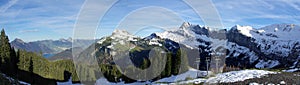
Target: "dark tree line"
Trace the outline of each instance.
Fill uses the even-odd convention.
[[[10,74],[11,75],[15,75],[17,71],[18,68],[17,63],[19,62],[18,57],[15,51],[11,46],[9,42],[8,36],[6,36],[4,29],[1,30],[0,39],[0,47],[1,45],[0,52],[0,61],[1,59],[0,66],[1,72],[5,72]]]
[[[153,81],[164,78],[169,77],[173,75],[177,75],[181,72],[187,71],[188,66],[186,64],[185,66],[187,67],[181,67],[182,62],[187,64],[188,63],[187,59],[183,60],[182,61],[182,57],[188,57],[186,56],[182,56],[180,50],[177,50],[175,53],[169,52],[166,53],[166,56],[160,56],[158,55],[156,59],[154,59],[150,62],[151,61],[147,58],[141,59],[141,61],[142,63],[138,66],[135,67],[142,69],[146,69],[149,68],[150,65],[154,65],[154,68],[158,68],[150,71],[145,74],[137,74],[133,72],[135,71],[128,71],[133,73],[129,73],[127,74],[132,74],[138,76],[148,76],[158,72],[157,70],[163,66],[157,66],[160,65],[156,63],[162,63],[163,57],[166,57],[166,62],[165,67],[161,73],[160,71],[160,75],[153,79],[151,80]],[[136,80],[128,78],[128,77],[124,75],[118,70],[116,65],[114,64],[100,64],[100,67],[101,71],[106,79],[111,82],[120,82],[120,80],[125,81],[125,83],[135,82]],[[128,66],[127,69],[129,69],[129,70],[135,66]],[[186,69],[183,69],[184,68]]]
[[[72,77],[72,81],[77,82],[79,82],[74,65],[72,60],[60,60],[51,62],[46,59],[42,57],[42,54],[32,53],[34,52],[28,52],[24,50],[16,50],[10,45],[8,37],[5,32],[3,28],[1,31],[0,38],[0,73],[3,73],[16,80],[20,80],[31,83],[32,84],[56,84],[56,81],[64,81],[69,80],[65,78],[70,78],[70,76]],[[65,74],[70,74],[68,75]]]

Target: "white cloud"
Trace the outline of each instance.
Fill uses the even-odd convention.
[[[142,5],[149,3],[144,1],[143,4],[132,5],[128,5],[129,2],[120,5],[120,9],[114,15],[109,17],[104,23],[98,24],[101,17],[105,12],[100,11],[106,11],[111,5],[107,4],[114,1],[107,0],[106,4],[101,4],[96,0],[76,0],[72,1],[68,0],[47,0],[49,1],[41,0],[10,0],[9,2],[0,7],[0,25],[9,30],[18,32],[19,34],[24,30],[39,30],[39,32],[46,32],[43,30],[51,31],[53,35],[59,35],[72,36],[73,28],[75,23],[82,23],[79,25],[75,25],[80,29],[75,32],[84,37],[94,37],[95,33],[97,28],[106,28],[99,30],[103,31],[98,33],[108,33],[107,30],[112,30],[118,18],[114,18],[123,15],[119,13],[128,13],[124,11],[130,11],[131,8],[138,7]],[[219,13],[225,27],[231,27],[236,24],[248,25],[255,26],[264,26],[269,23],[278,23],[282,22],[291,23],[299,23],[300,17],[299,13],[300,5],[300,0],[242,0],[244,1],[236,0],[212,0],[214,3]],[[180,16],[183,20],[172,18],[166,14],[160,14],[165,12],[163,10],[156,12],[158,13],[147,12],[136,14],[136,17],[129,18],[133,21],[139,23],[128,23],[133,26],[127,26],[129,30],[138,27],[133,25],[146,24],[145,20],[148,22],[155,22],[151,24],[162,24],[168,27],[174,27],[182,25],[182,21],[188,21],[195,24],[203,24],[201,18],[202,16],[198,17],[193,9],[185,8],[184,6],[175,4],[176,3],[164,4],[164,2],[162,6],[169,7],[173,11],[175,11],[174,16]],[[270,19],[266,22],[262,23],[249,21],[255,19]],[[209,15],[207,11],[211,11],[208,9],[200,10],[207,15]],[[82,6],[85,1],[91,2],[84,7]],[[147,18],[146,16],[151,16],[151,19]],[[203,3],[199,5],[199,6],[203,6]],[[126,28],[124,26],[120,28]],[[92,33],[88,35],[86,33]],[[78,15],[79,11],[81,14]],[[166,1],[165,3],[170,3]],[[171,21],[164,21],[169,20]]]
[[[18,0],[10,0],[8,3],[0,7],[0,13],[3,13],[4,12],[12,6],[18,2]]]
[[[83,4],[84,0],[77,0],[73,1],[65,0],[52,0],[48,1],[42,0],[22,0],[16,1],[18,0],[13,0],[6,4],[1,7],[1,10],[4,13],[0,13],[0,25],[1,27],[6,29],[8,33],[9,32],[13,33],[9,33],[11,39],[15,38],[17,36],[22,36],[18,38],[30,39],[29,41],[35,40],[39,40],[47,38],[57,39],[63,37],[68,36],[66,37],[72,36],[73,27],[75,23],[76,18],[82,4]],[[2,10],[2,9],[6,9],[6,11]],[[39,35],[39,37],[36,37],[35,36]],[[29,38],[31,37],[35,37],[35,38]],[[32,33],[27,33],[27,32],[31,32]]]
[[[223,1],[217,0],[213,0],[221,16],[222,20],[224,24],[225,25],[230,27],[230,25],[241,24],[254,26],[265,25],[280,23],[299,23],[300,18],[299,11],[299,3],[300,1],[296,0],[246,0],[242,1],[238,0],[221,0]],[[296,9],[296,10],[290,8],[292,7]],[[265,20],[263,21],[259,21],[260,20]],[[266,21],[268,22],[263,22]]]
[[[74,33],[73,37],[75,38],[73,39],[94,39],[96,34],[96,30],[99,24],[99,22],[107,11],[117,0],[87,0],[84,4],[80,10],[80,14],[77,17],[75,25]]]
[[[19,33],[27,33],[34,32],[38,32],[38,30],[36,29],[32,29],[34,30],[20,30]]]
[[[300,5],[299,7],[300,1],[298,0],[280,0],[283,2],[289,5],[295,9],[299,11],[300,11]],[[297,3],[299,4],[296,4]]]
[[[145,27],[153,26],[157,26],[158,27],[163,28],[166,30],[172,28],[176,28],[180,26],[183,22],[183,20],[174,12],[165,8],[152,6],[151,7],[141,8],[130,13],[124,18],[117,28],[119,29],[123,29],[127,30],[133,34],[141,29]]]

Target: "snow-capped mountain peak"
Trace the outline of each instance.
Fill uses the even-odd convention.
[[[264,38],[276,40],[294,40],[299,41],[300,39],[297,37],[300,37],[299,33],[300,31],[300,26],[293,24],[272,24],[274,25],[270,25],[259,29],[258,32],[259,33],[251,33],[256,36],[254,37],[260,38]],[[259,32],[260,31],[262,32]]]
[[[156,38],[159,38],[159,36],[158,36],[154,33],[152,34],[151,35],[144,38],[144,39],[149,40]]]
[[[190,27],[192,25],[188,22],[184,22],[180,27],[181,29],[185,29]]]
[[[101,39],[96,43],[101,44],[109,38],[113,40],[114,43],[113,44],[119,43],[123,45],[124,44],[129,41],[137,41],[138,37],[131,34],[125,30],[121,30],[118,29],[114,30],[111,36],[105,37]]]
[[[193,25],[187,22],[185,22],[178,28],[173,30],[167,31],[160,33],[154,33],[161,38],[168,39],[169,39],[176,42],[181,43],[185,43],[183,44],[191,48],[196,47],[197,47],[198,42],[196,40],[196,35],[197,35],[193,30],[195,26],[196,25]]]
[[[278,31],[285,32],[298,31],[299,33],[300,29],[300,26],[293,24],[272,24],[274,25],[270,25],[262,28],[261,29],[267,30],[271,32],[272,31],[277,32]]]
[[[163,32],[161,33],[156,33],[158,37],[159,36],[161,38],[169,39],[178,43],[181,43],[186,46],[193,49],[196,48],[198,48],[198,46],[204,44],[204,42],[197,42],[199,41],[203,41],[208,42],[212,40],[212,39],[209,38],[210,34],[212,34],[214,31],[216,35],[219,31],[215,30],[210,30],[210,28],[208,27],[202,27],[198,25],[193,25],[187,22],[184,22],[180,28],[172,30]],[[224,35],[226,34],[222,35],[221,34],[214,37],[213,38],[217,37],[218,36],[226,36]]]
[[[248,37],[252,37],[252,34],[249,32],[254,29],[250,26],[243,26],[237,25],[233,27],[232,26],[232,30],[236,30],[242,34],[248,36]]]
[[[124,30],[121,30],[117,29],[113,31],[111,38],[115,39],[115,38],[119,39],[123,39],[134,38],[135,36]]]
[[[124,30],[117,29],[113,31],[113,35],[132,35],[130,33]]]

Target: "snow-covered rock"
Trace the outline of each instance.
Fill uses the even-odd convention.
[[[230,29],[237,30],[240,32],[240,33],[249,37],[252,37],[252,34],[249,32],[254,29],[250,26],[243,26],[237,25],[232,28]]]
[[[287,83],[285,81],[281,81],[280,84],[284,84],[283,85]]]

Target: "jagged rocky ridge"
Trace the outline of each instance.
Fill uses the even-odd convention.
[[[137,59],[141,59],[137,56],[145,56],[141,58],[144,58],[149,51],[148,47],[160,47],[165,48],[168,52],[172,52],[174,53],[180,48],[184,49],[185,53],[188,57],[188,62],[190,67],[198,68],[201,70],[206,70],[206,57],[211,60],[210,65],[211,69],[215,67],[216,63],[213,56],[224,56],[220,57],[219,68],[222,68],[223,65],[229,66],[233,66],[243,68],[266,68],[281,69],[300,68],[300,42],[300,36],[296,34],[300,32],[300,27],[296,25],[290,24],[278,24],[272,25],[257,29],[253,28],[249,26],[241,26],[237,25],[233,27],[229,30],[223,29],[220,30],[203,26],[197,25],[193,25],[189,23],[185,22],[181,27],[167,31],[159,33],[154,33],[147,37],[143,38],[136,37],[125,31],[119,30],[115,30],[111,36],[108,36],[101,39],[96,43],[95,43],[87,49],[82,52],[79,56],[88,56],[90,57],[95,56],[98,58],[98,62],[105,63],[114,63],[112,56],[116,55],[123,49],[131,46],[138,45],[138,47],[134,47],[129,49],[139,50],[139,53],[135,53],[129,54]],[[195,64],[195,60],[197,62],[200,57],[200,65]],[[136,62],[137,65],[142,62]],[[83,57],[85,61],[87,58]]]
[[[97,57],[99,63],[106,64],[112,64],[114,63],[113,58],[114,55],[115,57],[125,51],[130,51],[130,56],[134,59],[133,62],[137,61],[136,62],[136,66],[137,65],[142,62],[138,61],[139,60],[149,57],[149,53],[152,48],[157,47],[163,49],[167,52],[173,52],[174,54],[178,51],[179,47],[179,44],[169,39],[163,39],[158,36],[155,34],[153,34],[147,37],[143,38],[137,37],[123,30],[115,30],[112,34],[111,36],[104,37],[97,42],[93,44],[89,47],[80,53],[79,58],[79,60],[84,61],[93,61],[93,56]]]
[[[286,69],[291,68],[300,68],[300,45],[299,43],[300,39],[300,35],[297,34],[300,33],[300,27],[296,25],[292,24],[276,24],[268,26],[258,29],[253,28],[249,26],[241,26],[237,25],[231,28],[229,31],[225,30],[217,30],[207,27],[202,27],[198,25],[193,25],[189,23],[185,22],[179,29],[172,30],[170,31],[166,31],[162,33],[155,33],[160,37],[169,39],[179,43],[184,44],[193,48],[198,48],[201,56],[201,53],[209,52],[207,56],[211,56],[216,52],[217,48],[222,47],[226,48],[226,62],[225,60],[227,66],[236,66],[244,68],[282,68]],[[203,51],[201,50],[209,48],[212,47],[212,49],[208,51]],[[219,44],[226,42],[226,44],[220,45],[215,45],[216,43]]]

